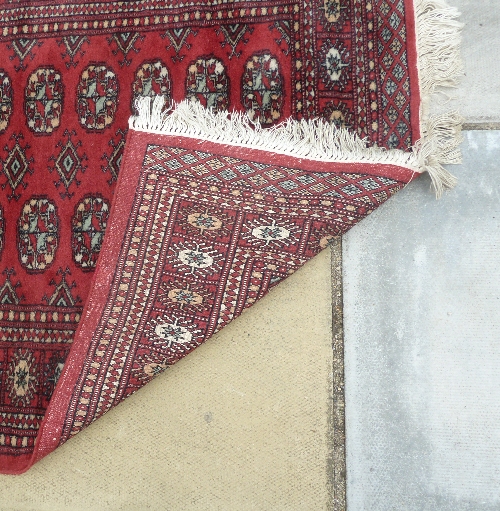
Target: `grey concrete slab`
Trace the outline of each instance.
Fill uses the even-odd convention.
[[[343,241],[347,478],[347,505],[349,511],[500,511],[500,131],[466,132],[463,146],[464,164],[453,169],[460,180],[458,186],[438,201],[429,190],[429,179],[424,175],[347,233]]]
[[[442,111],[450,109],[458,109],[468,123],[500,123],[500,62],[498,58],[500,54],[500,0],[447,0],[449,4],[458,8],[462,15],[460,19],[465,25],[462,34],[462,58],[464,63],[465,73],[460,82],[460,87],[455,90],[445,92],[456,100],[441,104],[434,102],[433,111]],[[447,98],[440,96],[440,101]]]

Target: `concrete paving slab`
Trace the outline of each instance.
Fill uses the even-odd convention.
[[[498,58],[500,51],[500,0],[447,0],[450,5],[457,7],[462,14],[460,19],[465,25],[462,35],[462,57],[464,64],[465,72],[458,89],[445,92],[456,100],[442,103],[446,96],[440,96],[441,104],[435,100],[432,110],[434,112],[452,109],[458,109],[465,118],[467,123],[495,124],[500,127],[500,62]]]
[[[347,508],[352,511],[500,511],[500,131],[466,132],[463,145],[464,165],[453,168],[459,179],[458,187],[437,201],[429,190],[430,180],[425,176],[413,183],[344,236],[343,244],[347,459]]]

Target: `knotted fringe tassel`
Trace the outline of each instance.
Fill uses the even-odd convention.
[[[461,132],[461,127],[463,120],[456,112],[429,117],[422,128],[422,137],[415,145],[413,150],[418,160],[419,168],[429,173],[437,198],[440,198],[445,188],[452,188],[456,185],[457,179],[441,165],[446,164],[456,164],[461,163],[461,155],[459,146],[462,139]]]
[[[130,119],[129,125],[133,130],[164,134],[178,135],[231,145],[254,148],[287,155],[323,161],[368,164],[391,164],[407,168],[417,173],[429,172],[437,198],[441,196],[445,188],[452,188],[456,183],[456,178],[441,165],[460,163],[461,117],[455,112],[437,116],[427,116],[427,109],[431,96],[438,86],[454,87],[462,70],[459,54],[461,24],[454,19],[459,15],[456,9],[449,7],[441,0],[415,0],[418,58],[421,101],[421,138],[409,152],[368,146],[365,140],[343,128],[338,128],[322,119],[296,121],[291,119],[267,129],[263,129],[258,122],[254,123],[245,114],[239,113],[216,112],[206,109],[197,102],[185,101],[165,110],[165,100],[162,96],[139,98],[136,103],[138,115]]]
[[[456,178],[441,165],[446,164],[454,164],[461,163],[461,156],[459,146],[462,140],[461,131],[463,120],[456,111],[436,116],[429,116],[429,107],[431,99],[437,87],[456,87],[459,77],[464,73],[460,57],[460,34],[463,24],[457,21],[460,14],[456,8],[448,6],[444,0],[414,0],[416,23],[418,64],[421,101],[420,118],[421,138],[412,149],[418,160],[419,168],[429,173],[437,198],[441,196],[445,188],[452,188],[456,183]]]

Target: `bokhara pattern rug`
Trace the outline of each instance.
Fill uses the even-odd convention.
[[[459,117],[450,115],[430,119],[425,112],[426,99],[436,85],[451,85],[457,72],[458,30],[455,13],[439,0],[266,0],[254,2],[156,1],[52,3],[41,1],[0,3],[0,405],[0,472],[21,473],[214,334],[271,289],[423,171],[428,171],[438,194],[454,180],[440,165],[457,161]]]

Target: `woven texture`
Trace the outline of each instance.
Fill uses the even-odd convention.
[[[2,147],[1,235],[0,330],[0,449],[2,471],[19,472],[69,438],[212,335],[327,245],[329,239],[344,232],[403,186],[413,176],[404,170],[358,167],[327,170],[282,158],[269,164],[269,157],[187,145],[177,141],[148,140],[127,166],[122,165],[128,118],[134,111],[134,98],[161,94],[168,104],[187,98],[215,110],[238,109],[267,128],[289,117],[300,120],[319,117],[349,129],[380,147],[408,149],[419,136],[415,43],[411,1],[270,1],[252,5],[245,2],[209,7],[198,1],[187,8],[177,2],[143,2],[55,5],[40,2],[2,5],[0,90]],[[119,173],[123,172],[121,190],[116,199],[125,224],[116,216],[115,234],[122,228],[128,238],[110,237],[107,254],[101,253]],[[143,292],[132,286],[122,266],[132,258],[148,275]],[[110,293],[97,278],[90,303],[91,280],[98,262],[117,287]],[[112,311],[112,304],[128,313],[127,340],[122,340],[122,312]],[[83,314],[87,321],[77,337],[78,343],[73,342]],[[153,248],[140,243],[143,238],[158,244]],[[127,287],[139,295],[125,297]],[[89,316],[102,323],[89,324]]]

